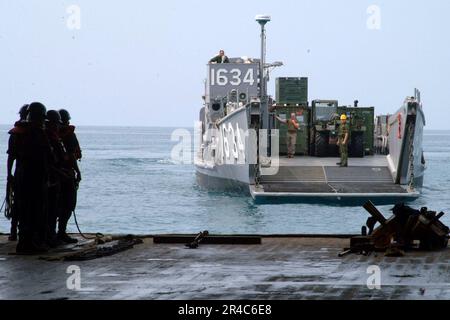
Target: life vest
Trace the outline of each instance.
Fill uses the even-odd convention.
[[[24,148],[25,139],[26,135],[29,130],[29,123],[17,121],[14,126],[9,132],[10,138],[8,144],[8,149],[7,153],[15,158],[16,162],[16,168],[19,161],[20,155],[23,154]]]
[[[28,123],[20,121],[17,121],[14,125],[14,127],[8,132],[10,135],[15,134],[25,134],[27,131],[27,127]]]
[[[61,126],[59,130],[59,135],[61,138],[62,139],[66,138],[75,133],[75,126],[71,125],[63,125],[65,126]]]
[[[65,125],[60,127],[59,135],[63,142],[67,150],[67,151],[72,153],[76,160],[81,160],[82,158],[82,153],[77,137],[76,139],[75,131],[76,127],[72,125]]]
[[[295,122],[291,119],[289,119],[288,121],[287,119],[288,132],[291,133],[295,133],[299,130],[296,127],[297,122]]]

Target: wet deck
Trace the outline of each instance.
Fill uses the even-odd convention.
[[[327,238],[262,238],[262,245],[202,245],[196,250],[189,250],[178,244],[154,244],[151,238],[146,238],[144,243],[132,249],[112,256],[90,261],[80,262],[43,261],[35,257],[8,255],[14,248],[3,235],[0,239],[0,299],[434,299],[450,299],[450,250],[428,253],[412,252],[401,258],[388,258],[380,254],[368,257],[355,255],[338,258],[338,253],[349,244],[349,239]],[[81,291],[67,290],[66,282],[69,276],[66,272],[70,265],[79,265],[81,272]],[[379,266],[381,271],[381,290],[369,290],[366,284],[368,279],[367,268],[373,265]]]

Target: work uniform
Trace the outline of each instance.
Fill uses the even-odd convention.
[[[225,56],[223,56],[218,55],[216,56],[210,60],[210,63],[229,63],[229,59],[228,57],[224,55]]]
[[[61,195],[59,201],[59,210],[58,233],[60,236],[65,235],[68,222],[72,214],[76,207],[77,199],[78,181],[77,181],[75,164],[78,159],[79,161],[82,157],[81,151],[78,140],[75,133],[75,127],[70,125],[64,125],[60,127],[59,135],[65,148],[66,152],[65,170],[69,177],[69,179],[63,179],[61,182]]]
[[[48,183],[49,164],[52,160],[52,152],[47,137],[43,128],[33,123],[28,123],[21,134],[15,136],[15,145],[10,152],[14,153],[19,164],[16,171],[15,182],[15,194],[18,207],[19,219],[19,236],[18,251],[27,250],[31,250],[44,244],[46,240],[47,226]]]
[[[340,166],[347,167],[348,165],[348,144],[350,140],[350,131],[348,123],[344,123],[346,124],[341,124],[339,127],[338,135],[339,141],[339,145],[341,160],[340,164],[342,165]],[[347,144],[343,144],[345,137],[348,134]]]
[[[56,225],[59,214],[59,201],[61,194],[61,184],[64,179],[69,179],[69,174],[66,175],[64,164],[66,160],[66,152],[62,142],[58,134],[58,129],[51,125],[47,125],[46,131],[49,142],[52,148],[54,156],[54,162],[52,167],[49,172],[48,204],[48,233],[47,237],[50,245],[56,241]]]
[[[9,132],[10,137],[9,137],[7,154],[15,163],[15,170],[14,177],[18,176],[17,175],[17,171],[20,165],[20,162],[17,157],[18,143],[20,140],[20,135],[25,133],[25,129],[26,123],[23,121],[19,121],[15,123],[13,130],[12,128]],[[18,205],[16,199],[16,186],[15,188],[16,181],[9,181],[8,184],[8,190],[11,194],[11,199],[7,199],[7,201],[12,200],[10,211],[10,216],[7,217],[11,219],[11,233],[10,240],[16,240],[17,236],[17,231],[19,220]]]
[[[287,121],[288,130],[287,135],[287,141],[288,157],[294,157],[296,153],[296,148],[297,136],[298,130],[295,125],[296,124],[293,120],[289,119]]]

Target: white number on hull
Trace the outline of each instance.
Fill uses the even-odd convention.
[[[236,135],[239,151],[243,152],[245,151],[245,147],[243,142],[242,141],[241,131],[240,130],[239,125],[240,124],[236,123]]]
[[[235,159],[237,160],[239,159],[239,155],[237,147],[235,132],[233,127],[231,123],[229,123],[228,131],[231,133],[232,140],[233,142],[232,153]]]
[[[228,82],[228,78],[226,74],[227,74],[227,70],[223,69],[219,69],[217,72],[217,84],[221,86],[226,86]]]
[[[253,86],[253,85],[255,81],[254,75],[254,71],[253,69],[249,69],[247,72],[247,73],[244,78],[243,82],[246,83],[247,83],[251,86]]]
[[[233,86],[239,86],[243,83],[248,85],[253,86],[255,82],[254,69],[248,69],[244,77],[242,79],[242,71],[238,69],[233,69],[229,72],[225,69],[218,69],[217,72],[213,69],[211,69],[211,85],[214,86],[214,85],[225,86],[229,84]],[[231,77],[231,79],[228,78]]]
[[[222,127],[223,145],[224,152],[223,154],[225,159],[230,159],[231,153],[235,160],[239,160],[239,152],[245,153],[245,148],[244,144],[242,140],[242,136],[238,125],[236,122],[236,131],[233,127],[231,123]],[[244,159],[245,161],[245,154]]]
[[[228,137],[227,130],[226,126],[223,126],[223,142],[224,154],[227,160],[228,159],[230,158],[230,153]]]
[[[231,85],[235,86],[239,86],[241,83],[241,78],[242,72],[238,69],[234,69],[230,71],[230,73],[232,76],[232,80],[230,82]]]

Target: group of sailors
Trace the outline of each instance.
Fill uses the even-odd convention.
[[[81,174],[77,163],[82,157],[80,146],[75,132],[75,127],[70,124],[71,117],[67,110],[47,110],[43,103],[36,102],[24,106],[19,110],[20,118],[9,132],[7,171],[7,190],[6,209],[7,216],[11,221],[10,241],[18,241],[16,249],[17,254],[32,254],[45,252],[60,245],[77,243],[78,240],[69,236],[66,231],[68,222],[76,207],[78,186],[81,180]]]

